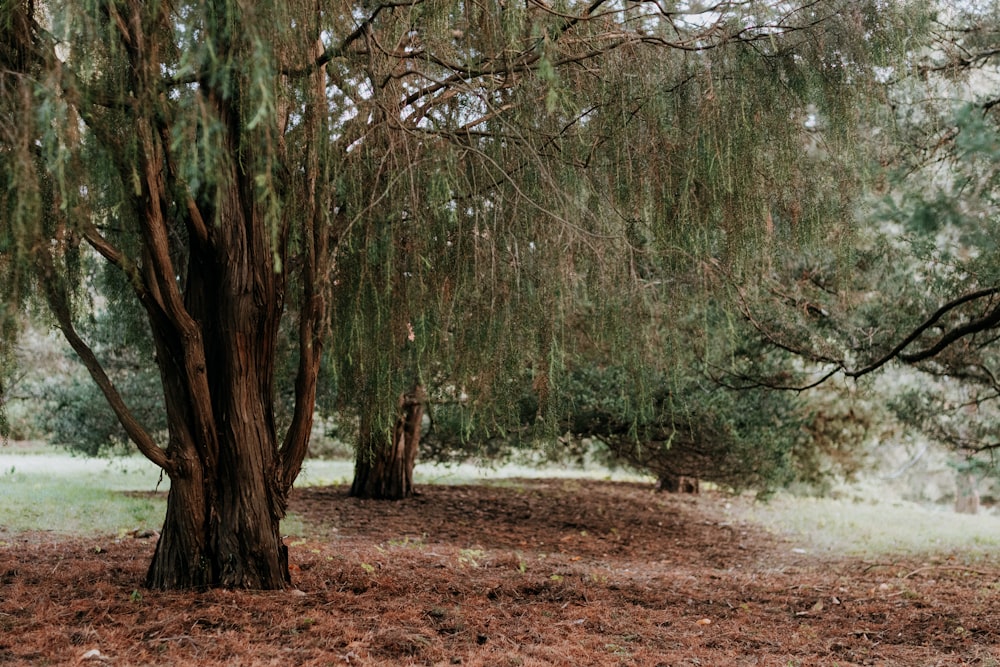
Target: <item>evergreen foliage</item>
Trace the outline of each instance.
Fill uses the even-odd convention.
[[[919,7],[886,2],[719,3],[708,9],[677,4],[407,0],[394,3],[87,0],[12,0],[0,16],[0,241],[4,316],[34,299],[44,302],[138,448],[172,477],[171,502],[149,582],[160,587],[215,585],[280,587],[287,572],[276,526],[306,451],[324,350],[339,403],[357,412],[374,448],[389,438],[398,416],[398,397],[419,384],[467,394],[480,422],[517,413],[521,399],[517,378],[528,372],[544,423],[555,425],[572,376],[593,363],[629,374],[629,432],[656,410],[676,354],[693,344],[672,322],[715,292],[714,268],[755,281],[765,257],[841,225],[863,174],[862,109],[879,95],[878,68],[892,65],[923,13]],[[169,444],[162,448],[134,412],[80,325],[95,306],[142,313],[163,385]],[[294,340],[295,379],[287,430],[278,434],[274,403],[277,360],[283,330]],[[110,275],[89,268],[102,260]]]
[[[342,35],[334,28],[320,36],[333,44],[316,57],[306,39],[310,7],[258,7],[242,18],[246,91],[229,90],[235,52],[220,62],[214,38],[229,43],[235,15],[182,4],[160,18],[176,36],[162,55],[165,88],[175,110],[169,129],[177,179],[198,198],[208,196],[226,158],[218,119],[207,118],[193,84],[200,67],[219,80],[222,94],[238,94],[245,127],[260,134],[262,149],[276,151],[278,129],[319,155],[328,184],[323,215],[341,220],[349,233],[337,235],[337,302],[332,321],[346,321],[344,334],[333,336],[346,389],[402,388],[413,379],[400,371],[407,324],[419,333],[424,358],[451,358],[457,350],[486,348],[498,368],[524,348],[483,337],[508,330],[501,317],[513,311],[526,332],[539,328],[523,316],[533,311],[547,321],[586,279],[595,295],[628,287],[656,251],[686,265],[695,257],[757,257],[752,250],[776,233],[788,237],[829,223],[831,198],[854,176],[853,153],[840,150],[856,141],[857,100],[871,94],[870,67],[890,64],[904,7],[830,4],[802,8],[725,6],[705,15],[673,10],[668,25],[654,12],[608,8],[597,18],[568,20],[556,11],[416,4],[378,8],[363,27],[374,34],[365,47],[359,30]],[[77,71],[66,82],[39,80],[40,103],[19,112],[38,116],[20,126],[23,137],[41,133],[62,210],[76,206],[83,217],[116,216],[101,223],[106,237],[128,256],[138,255],[138,240],[119,202],[126,187],[97,146],[96,131],[80,135],[72,103],[86,105],[85,123],[107,126],[128,115],[109,101],[128,96],[129,78],[107,9],[73,2],[44,33],[77,46]],[[314,60],[329,67],[329,109],[311,137],[295,106],[309,93],[291,86],[296,68]],[[266,155],[255,181],[276,229],[279,206],[294,210],[302,191],[280,191]],[[456,327],[446,316],[461,307],[494,327],[457,327],[468,334],[429,356],[434,331]],[[10,237],[27,257],[25,223],[52,216],[28,215],[44,201],[24,196],[16,198]],[[806,114],[822,122],[822,148],[804,152]],[[40,192],[45,180],[25,170],[27,158],[7,174]],[[527,248],[556,257],[526,261]],[[504,293],[521,279],[528,288],[512,296]],[[70,159],[92,168],[67,173]],[[541,275],[531,265],[562,269]],[[450,76],[455,88],[433,82]],[[429,315],[436,300],[443,316]],[[330,12],[348,15],[349,5]]]
[[[996,335],[1000,325],[1000,259],[997,242],[1000,129],[998,124],[997,11],[996,3],[972,3],[940,10],[933,45],[912,55],[909,69],[895,70],[886,109],[892,122],[879,128],[888,148],[885,160],[893,169],[871,196],[864,218],[867,222],[844,252],[819,252],[799,256],[784,265],[775,280],[760,291],[742,290],[745,310],[761,340],[809,361],[781,378],[748,364],[729,369],[747,383],[802,388],[840,372],[856,378],[893,365],[898,386],[882,398],[894,416],[933,440],[950,446],[970,458],[970,470],[994,464],[1000,390]]]

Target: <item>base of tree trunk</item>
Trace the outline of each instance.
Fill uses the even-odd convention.
[[[656,487],[658,491],[673,493],[685,493],[696,494],[700,491],[698,478],[678,475],[662,475],[659,479]]]
[[[421,427],[424,411],[424,395],[421,386],[416,386],[414,390],[401,396],[399,404],[399,415],[393,430],[392,440],[387,447],[384,442],[380,442],[369,432],[362,431],[356,462],[354,479],[349,493],[351,497],[384,500],[399,500],[414,496],[413,473],[421,432]]]
[[[288,564],[288,550],[281,538],[278,519],[270,507],[258,512],[248,511],[247,507],[223,507],[217,502],[211,511],[206,511],[208,504],[201,491],[201,481],[173,480],[168,497],[166,517],[145,582],[146,588],[163,590],[204,589],[214,587],[255,590],[278,590],[286,588],[291,582]],[[247,494],[259,500],[267,494]]]

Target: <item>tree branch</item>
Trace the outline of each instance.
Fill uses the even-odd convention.
[[[158,446],[149,434],[135,418],[124,401],[93,351],[77,332],[73,323],[69,303],[69,298],[64,287],[56,276],[50,252],[46,249],[39,248],[36,254],[43,266],[42,277],[46,299],[66,340],[77,354],[106,399],[125,431],[143,455],[170,475],[174,474],[174,467],[164,450]]]
[[[845,375],[857,378],[877,370],[897,357],[908,363],[914,363],[934,356],[962,337],[997,326],[1000,322],[1000,306],[993,309],[990,314],[944,334],[935,345],[922,351],[903,355],[904,350],[943,317],[957,308],[973,301],[995,295],[1000,293],[1000,287],[991,287],[961,296],[945,304],[917,327],[889,352],[879,359],[860,369],[852,371],[845,370]]]
[[[325,115],[321,110],[326,102],[325,82],[326,76],[325,67],[321,66],[314,72],[311,89],[311,103],[308,108],[305,123],[310,139],[307,145],[306,168],[307,212],[304,218],[303,243],[303,265],[301,271],[302,303],[299,315],[298,339],[299,357],[295,385],[295,405],[291,423],[279,452],[281,470],[279,484],[284,498],[300,472],[302,463],[307,453],[313,418],[323,343],[325,336],[324,316],[325,306],[320,287],[328,282],[326,274],[330,259],[327,236],[324,229],[324,217],[330,202],[318,201],[322,165],[321,154],[325,136],[322,125]],[[322,50],[322,43],[317,39],[317,48]]]

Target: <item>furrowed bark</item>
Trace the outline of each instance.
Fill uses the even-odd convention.
[[[156,26],[163,16],[144,16],[145,5],[129,1],[125,18],[118,24],[135,73],[137,106],[138,192],[134,200],[142,234],[142,279],[153,307],[147,309],[157,351],[169,424],[168,454],[174,464],[165,522],[147,577],[147,586],[166,589],[214,586],[273,590],[289,584],[287,551],[278,532],[287,493],[281,481],[273,405],[276,339],[283,308],[284,273],[276,271],[271,236],[254,190],[255,150],[242,125],[239,96],[218,94],[209,84],[201,83],[201,94],[226,131],[225,168],[218,174],[211,221],[205,220],[196,202],[171,172],[166,115],[153,110],[162,103]],[[177,254],[177,233],[170,227],[179,223],[188,231],[187,247]],[[228,35],[216,41],[220,50],[233,48]],[[175,257],[188,264],[175,267]]]

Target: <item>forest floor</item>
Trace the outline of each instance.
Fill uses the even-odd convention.
[[[425,486],[418,497],[398,503],[349,500],[344,486],[296,490],[290,509],[302,517],[307,535],[288,537],[295,589],[281,592],[158,592],[140,588],[156,539],[128,536],[69,537],[40,532],[0,534],[0,664],[51,665],[703,665],[1000,665],[1000,561],[908,557],[874,559],[818,556],[739,518],[748,499],[720,495],[674,496],[654,493],[649,485],[624,482],[522,479],[470,486]]]

